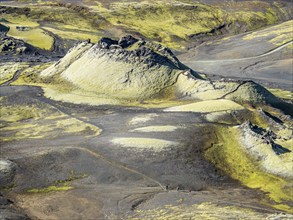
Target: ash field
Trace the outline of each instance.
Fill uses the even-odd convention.
[[[293,28],[291,1],[195,1],[188,0],[168,1],[118,1],[114,0],[54,1],[0,1],[0,8],[0,181],[0,219],[167,219],[293,219],[293,107],[292,98],[293,74],[292,70]]]

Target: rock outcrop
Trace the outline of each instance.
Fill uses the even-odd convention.
[[[241,141],[243,146],[247,151],[251,155],[259,162],[262,169],[269,173],[270,173],[289,179],[293,179],[292,166],[292,151],[278,144],[278,135],[269,129],[264,129],[258,126],[253,124],[249,121],[248,121],[239,126],[241,137]]]
[[[1,24],[0,22],[0,32],[8,33],[7,32],[9,31],[9,27],[6,26]]]
[[[27,54],[31,54],[35,52],[35,49],[30,45],[21,40],[16,39],[12,37],[6,36],[6,33],[0,31],[0,55],[8,55]]]
[[[17,165],[11,161],[2,159],[0,159],[0,188],[6,187],[10,185],[12,183],[15,173]]]

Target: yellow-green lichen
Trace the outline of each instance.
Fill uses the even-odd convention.
[[[85,137],[96,135],[99,135],[101,131],[98,127],[87,123],[65,114],[51,106],[43,103],[38,104],[24,105],[9,105],[1,108],[0,113],[0,119],[5,123],[1,123],[1,128],[0,137],[2,141],[8,141],[26,139],[37,139],[47,137],[56,137],[60,135],[80,134],[85,135]]]
[[[49,27],[44,27],[44,29],[49,31],[55,34],[64,39],[79,40],[84,40],[91,39],[92,42],[96,43],[102,37],[98,35],[97,34],[96,32],[82,31],[74,29],[64,29],[62,30]]]
[[[84,2],[84,7],[74,6],[71,3],[67,4],[39,1],[37,4],[25,5],[31,9],[29,14],[19,10],[15,12],[3,13],[2,17],[14,24],[35,27],[39,26],[48,28],[55,34],[66,39],[80,39],[91,38],[95,41],[98,37],[106,33],[102,30],[107,30],[108,34],[115,37],[120,37],[126,33],[135,32],[139,33],[145,37],[161,43],[173,49],[183,50],[188,47],[189,43],[196,34],[202,34],[209,36],[217,33],[217,29],[224,25],[231,24],[229,28],[232,32],[239,32],[243,25],[247,30],[252,30],[279,22],[281,16],[287,16],[287,12],[280,5],[257,1],[243,2],[219,2],[211,6],[197,2],[191,1],[161,1],[151,1],[127,2],[116,1],[109,3],[93,1],[89,2]],[[95,35],[91,30],[96,29]]]
[[[41,188],[36,188],[27,190],[28,193],[46,193],[60,191],[67,191],[73,189],[73,187],[69,186],[47,186],[49,187]]]
[[[19,39],[23,40],[28,43],[34,46],[42,49],[49,50],[52,48],[54,40],[50,35],[40,28],[30,27],[31,29],[25,31],[21,31],[17,29],[17,25],[18,27],[19,25],[12,24],[8,24],[8,25],[10,29],[7,35]]]
[[[290,181],[281,178],[265,172],[261,170],[260,166],[241,146],[239,141],[240,137],[239,131],[235,128],[229,127],[217,127],[217,138],[218,136],[217,144],[213,144],[213,147],[209,148],[206,152],[206,157],[219,168],[229,175],[233,178],[238,180],[248,187],[262,190],[263,192],[267,193],[268,197],[273,201],[280,204],[284,204],[288,201],[292,201],[292,196],[290,186]],[[279,208],[283,208],[286,206],[279,206]],[[268,201],[263,202],[270,203],[269,199]],[[289,212],[291,210],[284,209]]]
[[[265,29],[253,32],[244,36],[243,39],[246,40],[261,39],[265,37],[269,39],[268,41],[278,46],[283,45],[283,44],[293,40],[291,35],[292,29],[293,21],[289,21],[282,23]]]
[[[285,90],[279,89],[268,89],[271,93],[280,98],[285,99],[293,100],[293,95],[292,91]]]
[[[16,72],[26,68],[30,65],[26,63],[20,63],[8,62],[6,63],[2,63],[0,66],[0,84],[4,83],[12,79]]]
[[[27,192],[30,193],[46,193],[60,191],[67,191],[75,188],[69,185],[70,183],[71,182],[75,180],[82,179],[88,176],[87,174],[79,174],[77,173],[73,170],[71,170],[68,174],[67,178],[64,180],[56,180],[53,185],[41,188],[36,188],[28,189]]]
[[[196,102],[194,103],[185,105],[177,106],[165,109],[165,111],[186,112],[204,112],[202,113],[211,112],[215,112],[231,110],[239,110],[244,109],[242,106],[230,100],[221,99],[219,100],[212,100]]]

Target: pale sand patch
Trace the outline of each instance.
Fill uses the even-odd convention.
[[[56,89],[48,88],[44,88],[43,86],[43,89],[45,97],[52,99],[56,101],[70,102],[71,103],[79,104],[100,105],[116,105],[121,104],[120,102],[115,99],[104,96],[83,91],[84,90],[78,90],[78,89],[71,92],[62,92]]]
[[[154,117],[158,117],[160,115],[153,113],[149,114],[148,114],[137,116],[131,119],[129,123],[130,125],[134,125],[147,122],[148,121],[153,120]]]
[[[150,126],[138,128],[131,130],[131,132],[170,132],[174,131],[179,127],[173,126],[165,125],[167,126]]]
[[[206,115],[205,117],[207,121],[212,122],[218,122],[221,117],[226,114],[230,112],[231,111],[220,111],[218,112],[212,112]]]
[[[164,111],[169,112],[200,112],[204,113],[209,112],[215,112],[231,110],[239,110],[244,109],[242,106],[230,100],[222,99],[218,100],[212,100],[202,101],[190,104],[173,107],[165,109]]]
[[[111,140],[112,143],[119,145],[123,147],[133,148],[140,149],[150,149],[154,151],[160,151],[166,148],[177,145],[178,143],[170,141],[160,139],[150,138],[116,138]]]

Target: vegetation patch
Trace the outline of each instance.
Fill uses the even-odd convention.
[[[173,107],[165,109],[164,111],[179,112],[200,112],[204,113],[209,112],[215,112],[231,110],[239,110],[244,109],[242,106],[230,100],[221,99],[219,100],[214,100],[202,101],[190,104]]]
[[[10,28],[8,33],[7,34],[7,35],[24,41],[36,47],[43,49],[48,50],[52,49],[54,41],[54,39],[43,30],[42,29],[33,27],[33,28],[26,30],[20,30],[18,29],[19,25],[12,24],[8,24],[9,28]]]
[[[16,63],[10,62],[8,63],[1,63],[0,66],[0,84],[2,84],[12,79],[16,72],[28,67],[30,65],[26,63]]]
[[[244,30],[252,30],[279,22],[283,18],[287,16],[287,10],[275,4],[257,1],[228,3],[227,2],[210,5],[199,3],[199,2],[179,0],[180,1],[150,1],[128,2],[115,1],[107,4],[95,1],[91,2],[87,5],[88,2],[84,2],[85,6],[78,6],[72,3],[42,2],[38,1],[37,5],[33,4],[27,4],[25,9],[13,8],[9,8],[2,14],[2,18],[7,20],[14,24],[34,27],[38,26],[47,27],[55,34],[66,39],[78,39],[91,38],[96,39],[96,34],[90,35],[86,35],[95,28],[97,36],[109,35],[112,37],[120,37],[125,33],[136,33],[154,41],[160,42],[164,45],[177,50],[186,49],[189,43],[194,39],[211,36],[228,32],[240,33]],[[107,30],[106,34],[103,30]]]
[[[13,106],[2,106],[0,110],[0,116],[1,120],[8,122],[17,122],[33,118],[37,120],[38,119],[39,119],[41,115],[44,115],[45,110],[37,109],[39,110],[37,110],[31,106],[21,106],[15,105]]]
[[[293,22],[292,20],[271,27],[265,28],[265,29],[253,32],[244,36],[243,39],[246,40],[260,39],[262,40],[265,38],[270,42],[277,46],[278,46],[282,45],[288,42],[293,40],[291,35]]]
[[[38,188],[28,189],[27,192],[30,193],[46,193],[60,191],[67,191],[75,188],[71,186],[70,187],[70,182],[87,177],[87,175],[85,174],[81,175],[77,174],[74,170],[71,170],[68,175],[67,179],[63,180],[59,180],[55,181],[54,185],[42,188]]]
[[[69,186],[47,186],[49,187],[34,189],[30,189],[26,191],[29,193],[47,193],[57,191],[67,191],[73,189],[73,187]]]
[[[0,135],[1,141],[6,141],[26,139],[35,139],[47,137],[55,137],[61,134],[82,134],[86,137],[100,134],[101,130],[95,126],[79,120],[63,113],[51,106],[43,103],[34,103],[36,104],[24,105],[7,105],[0,110],[0,117],[2,124]],[[4,103],[5,100],[1,100],[1,104]]]
[[[252,188],[259,189],[266,193],[271,200],[263,201],[272,205],[272,201],[278,204],[282,204],[285,206],[278,206],[284,210],[292,213],[286,204],[286,202],[292,202],[290,181],[281,178],[271,174],[264,172],[257,161],[250,156],[248,154],[245,149],[241,147],[240,142],[240,134],[238,128],[228,127],[218,127],[216,132],[218,139],[216,144],[214,143],[211,148],[206,151],[206,157],[219,168],[225,172],[233,178],[238,180],[248,187]]]
[[[285,90],[279,89],[268,89],[271,93],[278,97],[282,99],[291,100],[293,100],[293,95],[292,91]]]

